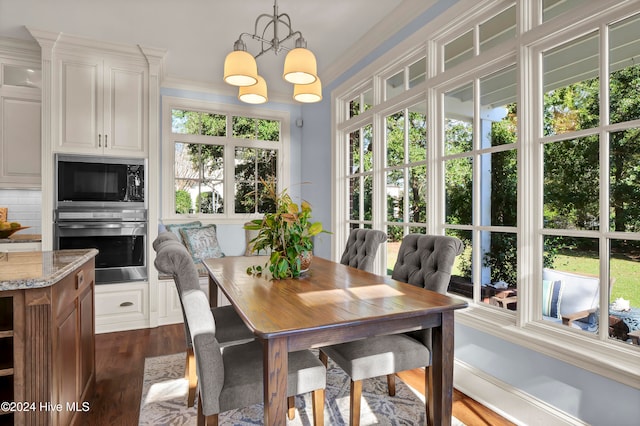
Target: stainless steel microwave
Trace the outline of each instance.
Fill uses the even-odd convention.
[[[105,157],[83,156],[57,154],[55,166],[56,174],[56,208],[75,207],[110,207],[144,208],[145,202],[145,160]]]

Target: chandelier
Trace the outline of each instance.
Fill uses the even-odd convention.
[[[277,0],[274,0],[273,15],[263,14],[259,15],[255,22],[253,34],[243,32],[234,44],[233,51],[226,56],[224,64],[224,81],[229,84],[238,87],[238,98],[244,102],[254,104],[264,103],[268,101],[266,80],[258,74],[256,59],[267,52],[272,51],[277,55],[283,50],[288,51],[285,58],[283,76],[284,80],[293,84],[293,97],[296,101],[306,103],[317,102],[322,99],[322,93],[321,82],[317,75],[317,66],[314,54],[306,48],[307,44],[300,31],[293,31],[289,15],[285,13],[278,14]],[[261,43],[261,50],[254,56],[247,52],[247,47],[242,38],[246,36]],[[283,44],[296,37],[294,48],[289,48]],[[281,27],[287,32],[283,39],[278,38]],[[268,31],[272,35],[271,39],[267,38]]]

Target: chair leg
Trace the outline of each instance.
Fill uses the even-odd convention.
[[[429,401],[432,394],[433,396],[433,383],[432,385],[430,366],[425,366],[425,378],[426,382],[425,391],[425,417],[427,426],[435,426],[430,422],[429,409]]]
[[[359,426],[360,422],[361,399],[362,389],[362,380],[356,381],[351,380],[350,405],[350,426]]]
[[[387,376],[388,388],[388,392],[389,396],[395,396],[396,391],[395,380],[395,374],[390,374],[388,375]]]
[[[199,396],[197,411],[197,426],[218,426],[218,413],[208,416],[204,416],[202,409],[202,400]]]
[[[324,426],[324,409],[325,389],[318,389],[312,392],[312,404],[314,419],[314,426]]]
[[[185,372],[185,377],[188,381],[188,399],[187,403],[188,407],[194,407],[196,389],[197,387],[197,378],[195,360],[194,352],[192,347],[187,349],[186,363]]]
[[[324,364],[325,368],[327,367],[328,363],[328,357],[321,349],[319,352],[319,357],[320,361]]]
[[[289,420],[293,420],[295,417],[295,396],[289,396],[288,399],[288,416]]]

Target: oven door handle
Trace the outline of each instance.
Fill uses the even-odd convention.
[[[117,223],[86,223],[69,223],[59,222],[56,224],[59,228],[70,229],[118,229],[131,228],[135,229],[140,228],[146,228],[146,223],[129,222]]]

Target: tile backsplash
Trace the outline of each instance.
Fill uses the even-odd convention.
[[[32,227],[30,229],[21,231],[22,233],[37,234],[41,234],[41,202],[42,194],[40,190],[8,190],[0,189],[0,207],[8,207],[8,221],[19,221],[24,226]]]

